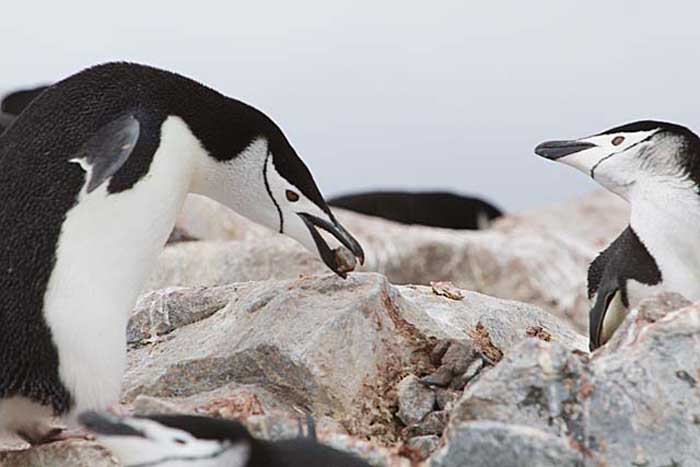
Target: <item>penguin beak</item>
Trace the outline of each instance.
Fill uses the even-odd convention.
[[[571,141],[550,141],[539,144],[535,149],[535,153],[540,156],[552,160],[554,160],[597,146],[591,143],[573,140]]]
[[[118,418],[107,415],[103,415],[93,411],[82,412],[78,417],[79,423],[92,432],[98,435],[107,436],[126,436],[145,437],[144,433],[126,424],[121,422]]]
[[[297,213],[309,230],[318,250],[319,254],[326,265],[338,275],[345,279],[347,275],[347,271],[344,266],[340,263],[334,250],[331,249],[321,235],[317,228],[322,229],[334,236],[341,244],[351,251],[354,256],[359,260],[360,264],[364,264],[364,252],[358,241],[330,214],[331,221],[326,220],[307,213]]]

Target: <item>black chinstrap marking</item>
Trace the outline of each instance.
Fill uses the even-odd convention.
[[[268,161],[271,155],[269,149],[263,165],[263,179],[266,190],[268,194],[275,206],[277,210],[279,216],[280,222],[279,233],[282,234],[284,233],[284,218],[280,207],[272,193],[267,176]]]
[[[594,164],[590,171],[590,175],[592,179],[595,179],[595,170],[605,161],[618,154],[620,154],[638,146],[639,145],[648,141],[659,133],[655,132],[642,140],[628,147],[621,151],[615,152],[612,153],[599,160],[596,164]]]

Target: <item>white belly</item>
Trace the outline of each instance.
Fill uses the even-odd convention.
[[[44,313],[58,350],[60,378],[72,395],[75,403],[72,414],[88,409],[100,409],[118,400],[126,359],[126,323],[144,281],[151,270],[169,234],[189,188],[192,145],[198,144],[180,118],[170,117],[161,127],[161,144],[155,154],[148,174],[130,189],[116,194],[107,194],[108,181],[89,194],[83,189],[78,203],[68,212],[59,237],[56,262],[44,300]]]

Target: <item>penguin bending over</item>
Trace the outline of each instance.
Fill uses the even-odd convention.
[[[502,211],[491,204],[481,199],[463,196],[447,192],[404,192],[381,191],[377,192],[356,193],[337,197],[328,200],[330,205],[367,215],[378,217],[405,224],[413,224],[454,229],[482,230],[489,227],[492,221],[502,215]]]
[[[117,401],[126,360],[126,323],[139,293],[167,239],[187,193],[200,193],[224,204],[252,220],[293,238],[320,256],[328,267],[342,277],[365,257],[359,244],[334,218],[308,170],[277,125],[261,112],[180,75],[138,64],[112,63],[90,68],[51,86],[36,99],[0,137],[0,288],[0,431],[13,431],[32,443],[44,442],[58,433],[49,420],[56,415],[73,424],[76,414],[88,409],[102,409]],[[318,229],[325,230],[346,248],[332,250]]]
[[[308,467],[369,467],[368,463],[351,454],[333,449],[307,437],[272,442],[253,438],[243,425],[235,421],[188,415],[159,415],[143,417],[114,417],[93,412],[87,412],[79,416],[80,422],[97,436],[98,441],[108,447],[126,467]]]
[[[642,299],[661,291],[677,292],[694,301],[700,299],[700,160],[700,138],[687,128],[675,124],[655,121],[639,121],[614,128],[593,136],[570,141],[557,141],[542,143],[534,150],[538,155],[570,165],[584,172],[603,186],[628,201],[631,209],[629,227],[593,261],[588,272],[588,294],[593,303],[589,318],[590,346],[592,350],[606,343],[631,308]]]

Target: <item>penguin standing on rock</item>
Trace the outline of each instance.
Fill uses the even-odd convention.
[[[80,415],[79,420],[86,428],[94,433],[99,441],[110,449],[126,467],[298,467],[370,467],[370,465],[354,455],[336,450],[308,438],[301,438],[272,442],[253,438],[242,424],[232,421],[192,415],[159,415],[143,417],[114,417],[93,412],[88,412]]]
[[[630,205],[630,223],[617,239],[593,261],[588,272],[588,293],[593,302],[589,320],[590,346],[592,350],[604,344],[611,336],[631,307],[636,305],[641,299],[663,290],[680,293],[690,300],[700,300],[700,165],[700,138],[687,128],[674,124],[655,121],[641,121],[614,128],[596,135],[570,141],[554,141],[541,144],[534,150],[538,155],[570,165],[582,171],[608,189],[628,201]]]
[[[187,193],[199,193],[220,202],[252,220],[295,239],[320,256],[327,266],[343,278],[364,256],[361,246],[334,218],[308,170],[277,125],[262,112],[179,75],[146,66],[127,63],[112,63],[89,68],[46,89],[0,137],[0,333],[0,431],[13,431],[31,443],[47,442],[62,433],[51,423],[52,416],[59,416],[72,425],[76,414],[88,409],[102,409],[117,401],[126,360],[126,327],[128,315],[174,224]],[[343,246],[332,250],[318,229],[326,231]]]

